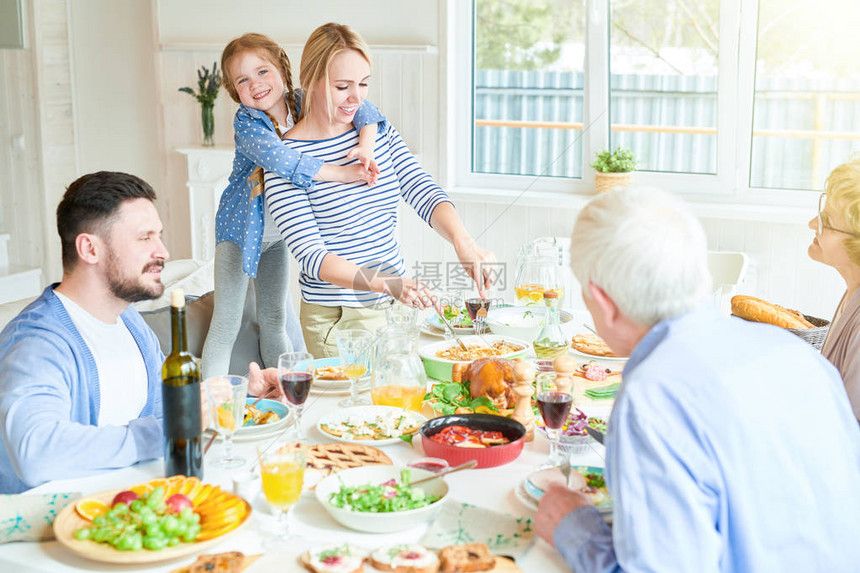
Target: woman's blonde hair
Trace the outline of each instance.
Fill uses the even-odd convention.
[[[234,83],[235,79],[231,74],[230,62],[236,57],[247,52],[254,52],[260,57],[268,61],[280,72],[286,88],[285,95],[288,111],[293,117],[294,122],[298,122],[298,116],[296,110],[296,97],[292,82],[291,63],[285,51],[275,42],[265,35],[254,33],[248,33],[230,41],[222,52],[221,65],[224,87],[234,101],[240,104],[240,99]],[[262,168],[258,166],[248,178],[249,183],[253,185],[251,196],[253,198],[262,193],[264,182],[264,174]],[[267,113],[274,125],[278,125],[278,121]]]
[[[849,161],[838,166],[829,174],[825,182],[824,191],[827,196],[827,202],[837,208],[844,214],[846,225],[845,231],[850,231],[853,235],[848,236],[843,242],[847,255],[854,264],[860,266],[860,154],[855,154]]]
[[[328,85],[329,79],[329,69],[332,59],[338,54],[347,50],[354,50],[360,53],[370,66],[371,60],[369,47],[360,35],[348,26],[334,23],[328,23],[319,27],[311,34],[306,43],[302,55],[300,71],[300,82],[305,91],[300,117],[304,118],[310,114],[316,85],[320,80],[324,80],[324,85]],[[327,89],[325,94],[330,120],[331,96]]]

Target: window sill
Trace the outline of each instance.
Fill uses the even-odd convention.
[[[722,196],[711,194],[685,194],[684,198],[689,202],[697,216],[701,218],[806,225],[817,209],[818,193],[784,191],[778,200],[777,193],[750,193],[742,201],[738,195]],[[580,210],[595,194],[543,191],[522,191],[506,189],[491,189],[454,187],[448,189],[449,196],[456,201],[528,207]]]

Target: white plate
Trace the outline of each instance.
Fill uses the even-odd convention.
[[[444,338],[445,334],[445,330],[444,327],[440,328],[432,324],[428,321],[425,321],[420,328],[420,332],[427,335],[435,337]]]
[[[387,406],[358,406],[338,410],[319,419],[317,428],[321,435],[333,440],[346,443],[359,443],[376,447],[399,443],[403,441],[400,437],[372,440],[368,439],[360,440],[348,439],[330,434],[322,429],[322,424],[336,424],[341,423],[354,416],[364,419],[371,419],[379,415],[392,414],[398,414],[404,412],[402,408]],[[415,411],[406,411],[414,418],[419,426],[428,419]]]
[[[315,378],[311,387],[310,394],[319,395],[341,396],[350,394],[350,380],[320,380]],[[339,357],[315,359],[313,365],[314,370],[323,367],[328,367],[341,366],[341,361]],[[369,376],[359,379],[359,393],[369,391]]]
[[[538,511],[538,504],[528,493],[525,488],[526,479],[523,479],[515,486],[514,491],[515,495],[520,502],[528,508],[534,511]]]
[[[443,331],[447,329],[438,314],[433,313],[427,320],[427,323],[432,326]],[[463,334],[474,333],[474,326],[456,326],[452,325],[453,330],[458,334]]]
[[[575,349],[571,347],[570,349],[570,353],[576,356],[584,358],[588,360],[593,360],[597,362],[626,362],[630,357],[612,357],[600,356],[584,353]]]

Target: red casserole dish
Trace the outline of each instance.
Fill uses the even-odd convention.
[[[519,456],[524,446],[525,427],[515,420],[501,416],[485,414],[456,414],[431,419],[424,423],[419,430],[426,455],[445,459],[452,467],[476,459],[478,468],[496,467],[511,462]],[[456,425],[482,431],[499,432],[511,442],[480,448],[461,447],[435,441],[430,438],[447,427]]]

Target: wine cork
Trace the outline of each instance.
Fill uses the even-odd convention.
[[[171,306],[178,308],[184,308],[185,302],[184,292],[182,288],[177,288],[171,291]]]

